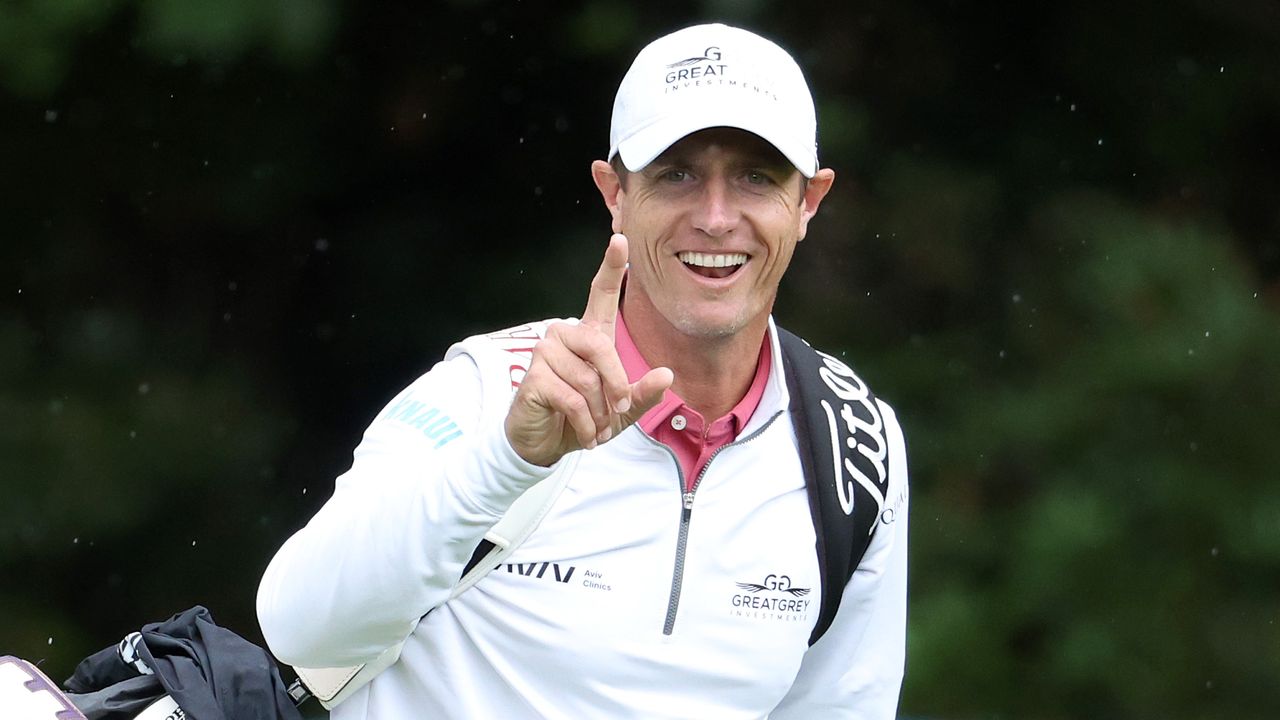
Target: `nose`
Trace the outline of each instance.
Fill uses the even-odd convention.
[[[733,199],[728,183],[723,177],[713,176],[706,181],[698,199],[698,205],[693,215],[694,227],[712,237],[722,237],[736,228],[740,215],[740,211]]]

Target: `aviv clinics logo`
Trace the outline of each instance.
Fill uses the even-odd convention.
[[[731,599],[730,616],[788,622],[799,622],[807,619],[812,600],[805,597],[811,593],[811,588],[797,587],[788,575],[769,574],[760,582],[736,582],[735,585],[743,592],[735,593]]]
[[[608,592],[612,591],[611,585],[606,582],[602,571],[586,569],[574,579],[577,566],[543,561],[542,562],[510,563],[499,565],[499,569],[505,568],[506,572],[510,574],[567,585],[573,580],[574,585],[590,589]]]

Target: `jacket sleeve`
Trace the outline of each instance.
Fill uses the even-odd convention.
[[[807,651],[791,690],[768,717],[772,720],[804,720],[812,718],[860,720],[886,720],[896,716],[905,663],[906,600],[907,594],[907,549],[909,493],[904,436],[891,407],[880,402],[886,425],[892,471],[886,502],[874,536],[860,564],[844,590],[839,609],[828,631]]]
[[[483,411],[481,378],[475,362],[464,353],[440,363],[398,395],[371,423],[355,452],[352,467],[337,479],[333,495],[307,525],[285,542],[266,569],[257,596],[257,610],[264,637],[275,655],[288,664],[310,667],[335,667],[369,661],[387,648],[405,639],[425,613],[444,602],[484,533],[523,491],[551,472],[523,461],[511,448],[496,413]],[[491,391],[504,395],[488,401],[509,403],[506,382]]]

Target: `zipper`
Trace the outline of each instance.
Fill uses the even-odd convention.
[[[645,437],[668,452],[676,466],[682,501],[681,519],[679,529],[670,595],[663,630],[665,636],[672,635],[682,589],[686,550],[689,530],[696,491],[714,459],[727,448],[746,444],[764,432],[783,411],[779,410],[757,430],[748,436],[728,443],[717,449],[708,459],[702,470],[695,479],[691,487],[686,492],[682,469],[674,452],[668,447],[642,432]]]

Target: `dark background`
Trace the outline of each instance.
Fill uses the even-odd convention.
[[[847,359],[897,409],[907,431],[913,475],[911,624],[903,714],[937,718],[1271,718],[1280,706],[1280,175],[1280,6],[1268,0],[1077,3],[708,1],[667,5],[461,1],[399,5],[331,0],[65,0],[0,4],[0,651],[39,661],[53,678],[140,625],[204,603],[222,625],[260,641],[252,608],[257,580],[275,548],[324,502],[370,417],[459,337],[536,318],[578,314],[610,230],[587,167],[605,153],[612,94],[631,57],[648,39],[695,20],[718,18],[769,34],[797,56],[818,97],[821,158],[839,177],[786,278],[776,311],[779,321]]]

